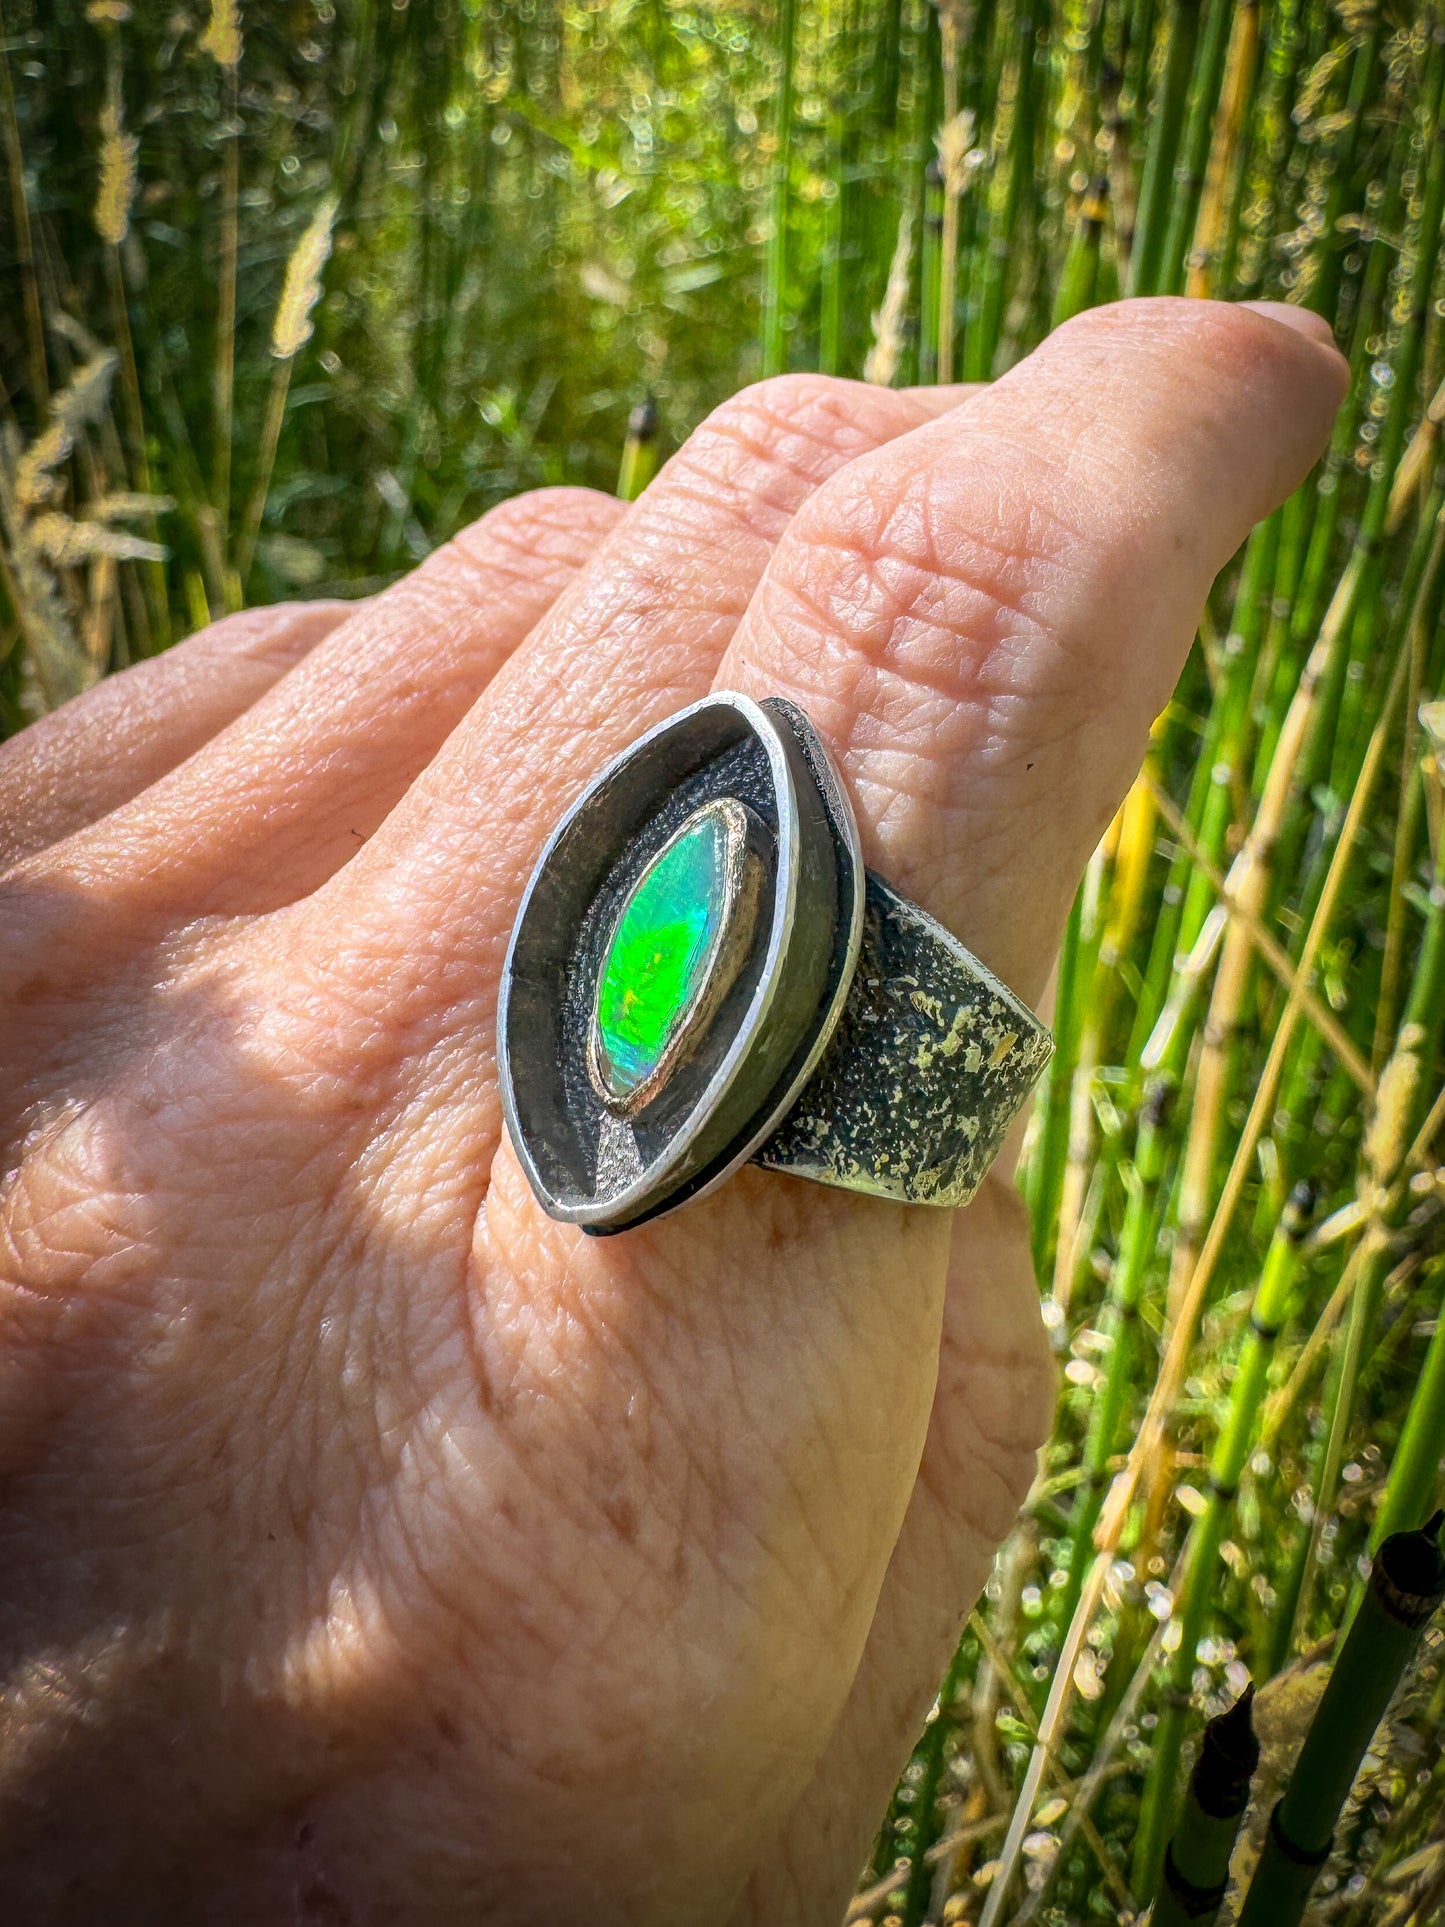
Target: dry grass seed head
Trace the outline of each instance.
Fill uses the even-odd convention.
[[[54,569],[73,568],[101,559],[164,561],[167,552],[161,545],[90,520],[77,521],[59,511],[51,510],[36,517],[30,526],[29,535],[39,552]]]
[[[1306,78],[1292,110],[1292,117],[1296,125],[1302,129],[1313,121],[1335,76],[1343,67],[1350,51],[1348,43],[1339,43],[1326,51],[1315,63]]]
[[[971,110],[965,109],[943,126],[936,139],[945,192],[956,197],[964,192],[969,176],[969,157],[973,147],[975,128],[975,118]]]
[[[12,426],[0,424],[0,515],[15,594],[17,618],[27,647],[21,705],[31,713],[43,713],[87,685],[86,654],[77,640],[51,570],[31,536],[29,515],[19,496],[19,471],[25,459],[18,434]]]
[[[272,334],[272,354],[280,360],[291,360],[312,335],[312,315],[322,290],[322,275],[330,253],[337,202],[330,195],[321,202],[288,259],[282,293]]]
[[[102,110],[100,119],[101,133],[100,178],[93,218],[97,232],[109,244],[118,246],[126,239],[137,183],[138,138],[124,130],[118,100],[112,99]]]
[[[905,204],[900,221],[883,304],[873,315],[874,339],[864,364],[864,380],[889,387],[896,378],[901,361],[904,343],[904,328],[909,291],[912,250],[912,208]]]
[[[27,512],[53,501],[60,490],[54,471],[69,457],[84,426],[98,421],[105,411],[117,362],[115,351],[101,350],[77,370],[70,383],[51,398],[51,422],[28,448],[13,461],[13,489],[18,508]]]
[[[1363,1161],[1377,1187],[1383,1190],[1392,1182],[1408,1150],[1422,1068],[1418,1052],[1426,1034],[1413,1024],[1402,1032],[1396,1049],[1379,1080],[1374,1111],[1367,1129],[1363,1147]]]
[[[212,9],[209,23],[199,42],[201,49],[208,54],[224,69],[232,69],[239,65],[242,52],[242,38],[238,0],[212,0]]]
[[[973,0],[934,0],[934,4],[939,15],[941,24],[952,32],[960,45],[966,42],[972,25],[974,11]]]

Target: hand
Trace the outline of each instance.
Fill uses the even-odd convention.
[[[493,1053],[497,979],[519,894],[547,832],[604,759],[714,685],[798,700],[833,748],[854,798],[868,861],[947,924],[1025,999],[1039,999],[1080,869],[1127,787],[1181,666],[1213,574],[1320,454],[1346,377],[1323,324],[1300,312],[1148,300],[1080,317],[985,392],[889,392],[807,375],[761,384],[722,406],[631,510],[582,490],[548,490],[498,508],[399,585],[365,604],[238,616],[70,704],[0,754],[0,837],[13,843],[0,918],[6,1172],[0,1192],[0,1881],[25,1922],[834,1923],[966,1612],[1030,1482],[1053,1391],[1018,1199],[1000,1171],[956,1220],[746,1169],[709,1200],[639,1231],[595,1242],[540,1215],[502,1133]]]

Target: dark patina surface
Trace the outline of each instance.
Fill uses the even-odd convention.
[[[818,1068],[787,1117],[756,1155],[755,1162],[826,1183],[908,1202],[957,1206],[971,1198],[1053,1049],[1052,1040],[1030,1011],[943,927],[868,871],[861,952],[842,1017]]]
[[[512,939],[498,1016],[503,1108],[524,1169],[546,1210],[599,1236],[634,1227],[711,1189],[746,1160],[830,1185],[913,1203],[956,1206],[972,1196],[1053,1047],[1039,1021],[944,928],[863,868],[852,807],[823,744],[795,705],[718,694],[656,727],[599,776],[557,828],[529,885]],[[648,866],[696,810],[729,799],[746,806],[757,876],[757,914],[726,991],[634,1107],[606,1102],[588,1058],[601,968],[624,905]]]

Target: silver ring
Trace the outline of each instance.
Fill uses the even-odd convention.
[[[646,733],[594,780],[555,829],[526,888],[508,949],[498,1010],[500,1084],[507,1129],[527,1177],[546,1212],[600,1236],[634,1227],[710,1192],[746,1161],[822,1183],[909,1203],[957,1207],[972,1197],[1053,1049],[1050,1035],[1028,1008],[938,923],[863,866],[854,812],[830,756],[800,708],[725,692],[693,705]]]

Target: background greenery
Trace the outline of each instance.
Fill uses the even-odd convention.
[[[1143,774],[1088,870],[1060,966],[1057,1056],[1040,1098],[1025,1168],[1041,1289],[1065,1376],[1058,1427],[1025,1517],[967,1631],[866,1869],[854,1919],[1082,1922],[1123,1918],[1154,1891],[1179,1779],[1203,1720],[1255,1678],[1265,1761],[1241,1868],[1302,1739],[1370,1550],[1437,1500],[1445,1432],[1439,1044],[1445,1013],[1445,897],[1440,884],[1445,321],[1438,250],[1445,190],[1442,17],[1405,0],[737,0],[250,0],[241,17],[223,0],[3,0],[0,204],[0,711],[8,728],[243,601],[375,588],[502,495],[545,480],[614,485],[630,410],[655,396],[664,451],[718,398],[764,370],[807,365],[894,381],[997,374],[1061,317],[1122,290],[1286,296],[1331,317],[1355,378],[1327,461],[1226,572]],[[1445,1665],[1432,1633],[1357,1781],[1314,1905],[1318,1920],[1422,1926],[1445,1908]]]

